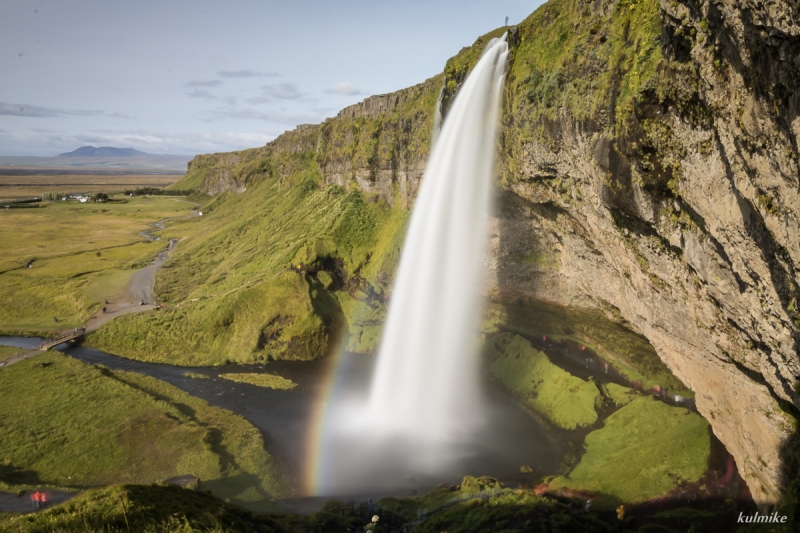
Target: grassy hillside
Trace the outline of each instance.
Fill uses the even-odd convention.
[[[90,344],[125,356],[183,364],[219,364],[228,361],[259,361],[269,359],[311,359],[325,354],[344,326],[364,345],[360,330],[381,319],[384,305],[381,297],[399,253],[401,231],[407,217],[406,212],[377,198],[369,198],[357,189],[349,191],[337,185],[322,185],[313,152],[293,155],[294,173],[282,177],[271,160],[262,161],[264,176],[241,195],[225,193],[211,203],[201,217],[175,223],[162,234],[184,238],[157,277],[155,287],[159,300],[168,303],[166,310],[120,317],[90,337]]]
[[[182,475],[193,475],[199,478],[201,487],[210,490],[219,497],[254,508],[269,508],[270,498],[287,495],[290,490],[275,461],[264,449],[264,442],[259,431],[239,416],[208,404],[154,378],[92,366],[55,352],[50,352],[0,370],[0,441],[4,442],[0,456],[0,490],[12,491],[41,486],[73,488],[116,483],[151,483]]]
[[[63,533],[186,533],[190,532],[217,533],[249,533],[255,531],[262,533],[286,533],[297,530],[267,516],[255,515],[236,506],[224,502],[207,493],[168,485],[116,485],[111,487],[89,490],[64,504],[36,514],[0,513],[0,530],[10,533],[51,533],[55,531]]]

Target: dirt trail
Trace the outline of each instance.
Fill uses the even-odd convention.
[[[84,327],[86,333],[91,333],[116,317],[131,313],[146,311],[154,309],[156,304],[153,294],[154,277],[158,269],[167,261],[169,254],[176,246],[180,239],[169,239],[168,247],[159,253],[148,266],[137,270],[132,274],[127,286],[123,297],[109,302],[89,319]],[[154,229],[141,231],[139,235],[153,241],[160,241],[160,237],[154,237],[152,233],[164,229],[166,221],[195,217],[199,215],[197,209],[201,204],[190,202],[195,206],[195,210],[188,216],[164,219],[150,224]],[[44,353],[40,350],[33,350],[19,354],[0,362],[0,368],[7,366],[28,358]]]
[[[119,316],[130,313],[150,310],[154,308],[156,304],[153,294],[154,277],[157,271],[166,261],[170,252],[174,249],[179,241],[178,239],[170,239],[168,248],[157,255],[149,266],[139,269],[133,273],[126,288],[126,293],[124,297],[108,303],[105,307],[105,313],[102,309],[90,318],[86,325],[86,333],[94,331],[111,320]]]
[[[101,310],[94,314],[85,325],[87,333],[93,332],[114,318],[126,314],[150,310],[157,307],[153,293],[154,278],[157,270],[167,261],[169,254],[177,245],[180,239],[170,239],[168,247],[157,255],[149,266],[139,269],[133,273],[126,287],[126,293],[124,297],[110,302],[105,305],[105,311]],[[141,231],[139,235],[151,241],[160,241],[160,237],[156,237],[151,234],[163,229],[168,221],[194,217],[199,215],[197,209],[201,205],[190,201],[196,207],[189,216],[168,218],[152,223],[153,229]]]

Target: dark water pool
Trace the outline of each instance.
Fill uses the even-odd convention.
[[[299,485],[308,477],[308,447],[315,444],[311,423],[317,404],[323,401],[335,402],[336,398],[365,388],[372,370],[374,357],[344,353],[333,388],[333,394],[323,397],[331,367],[330,361],[297,362],[291,361],[270,362],[264,365],[230,365],[223,367],[184,367],[140,362],[116,356],[83,346],[60,345],[57,349],[65,354],[90,364],[99,364],[114,370],[136,372],[165,381],[215,406],[224,408],[241,415],[262,431],[266,438],[268,450],[285,462]],[[489,423],[480,433],[478,442],[467,446],[466,453],[443,472],[428,476],[377,468],[373,475],[351,476],[325,496],[366,496],[376,498],[384,495],[405,496],[416,492],[421,494],[441,483],[457,484],[464,475],[491,476],[513,486],[530,483],[543,475],[554,473],[561,463],[563,452],[559,443],[551,433],[504,392],[486,382],[484,391],[491,414]],[[239,372],[272,373],[293,380],[298,386],[294,390],[285,391],[269,389],[222,379],[218,374]],[[0,344],[25,348],[37,348],[42,339],[15,337],[0,337]],[[348,477],[348,470],[327,463],[326,469],[330,474]],[[187,378],[186,372],[206,374],[210,379]],[[532,466],[533,473],[520,472],[522,466]]]

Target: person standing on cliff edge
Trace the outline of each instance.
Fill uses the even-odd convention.
[[[508,26],[509,17],[507,15],[505,18],[505,26]]]

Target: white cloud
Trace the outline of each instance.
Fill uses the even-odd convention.
[[[246,101],[252,105],[257,105],[269,102],[273,101],[272,100],[272,98],[265,96],[260,96],[256,97],[248,98]]]
[[[349,82],[340,82],[325,90],[324,92],[330,94],[336,94],[348,96],[362,94],[362,91],[353,84]]]
[[[269,85],[265,85],[260,87],[264,95],[277,99],[294,100],[299,100],[303,95],[300,93],[297,85],[293,83],[281,83],[283,84]]]
[[[193,80],[183,84],[188,87],[215,87],[221,85],[222,81],[218,80],[199,79]]]
[[[267,112],[249,108],[243,109],[221,110],[210,111],[206,113],[206,121],[211,122],[227,119],[240,119],[259,120],[293,126],[298,124],[313,123],[319,123],[327,116],[328,110],[314,109],[308,112]]]
[[[209,100],[217,97],[207,91],[198,89],[195,89],[187,95],[192,98],[200,98]]]

